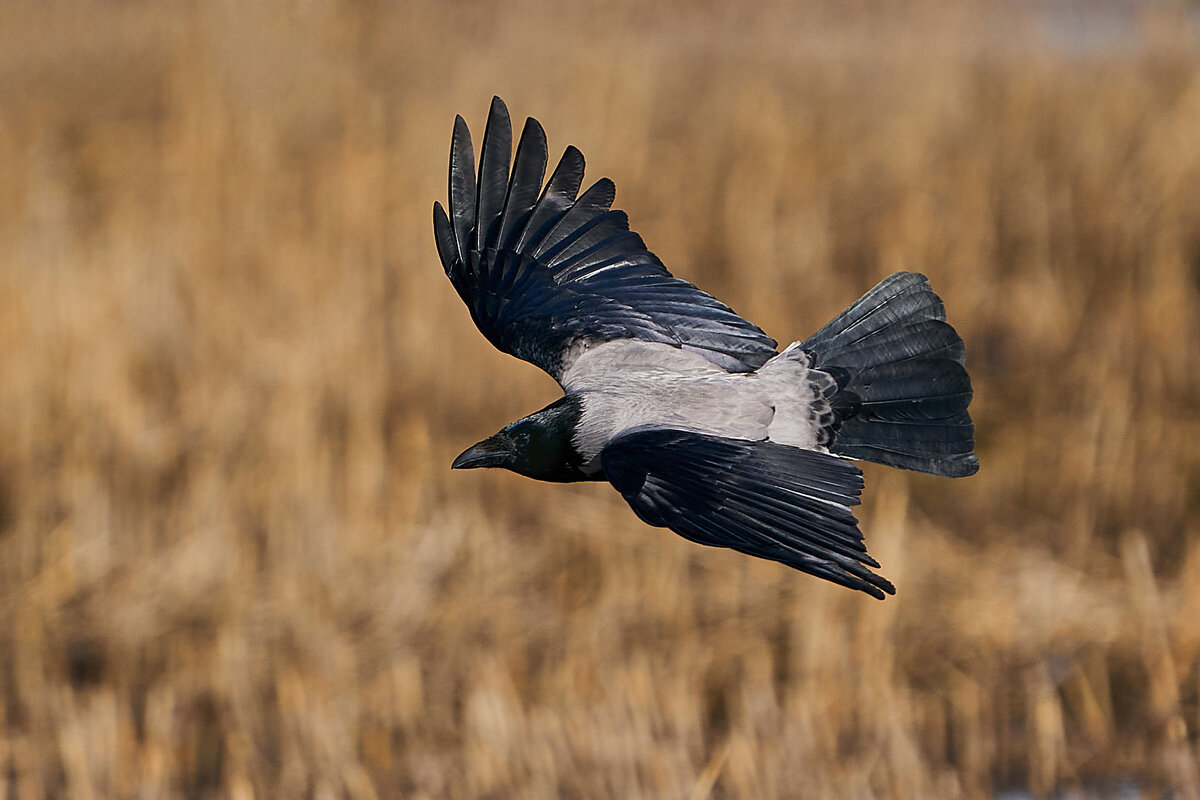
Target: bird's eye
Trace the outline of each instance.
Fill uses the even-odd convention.
[[[519,431],[513,437],[516,444],[521,447],[525,447],[529,444],[531,437],[529,431]]]

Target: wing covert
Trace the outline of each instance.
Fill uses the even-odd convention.
[[[585,159],[575,147],[568,147],[543,189],[548,157],[545,133],[535,119],[527,119],[510,168],[512,134],[507,108],[499,98],[493,99],[476,174],[470,134],[462,117],[456,118],[451,145],[448,212],[437,202],[434,209],[435,239],[443,266],[479,329],[498,349],[533,363],[558,378],[585,346],[628,337],[696,351],[724,369],[735,372],[752,371],[774,355],[776,343],[760,329],[687,281],[673,277],[630,227],[625,213],[611,208],[616,189],[609,179],[601,179],[580,194]]]

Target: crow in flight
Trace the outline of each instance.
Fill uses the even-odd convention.
[[[579,194],[585,166],[581,151],[569,146],[543,188],[548,154],[545,133],[536,119],[527,119],[512,162],[512,130],[506,105],[493,98],[476,174],[470,134],[461,115],[455,121],[450,154],[448,211],[434,205],[435,241],[445,270],[479,330],[497,349],[545,369],[562,386],[564,397],[465,450],[452,468],[502,467],[531,478],[555,482],[608,480],[646,524],[668,527],[689,540],[778,562],[881,599],[896,589],[874,569],[850,506],[857,505],[864,481],[852,458],[949,477],[971,476],[978,468],[968,407],[972,394],[961,338],[945,320],[944,306],[920,273],[893,273],[810,338],[777,351],[777,341],[693,284],[673,276],[629,227],[626,213],[611,209],[616,187],[605,177]]]

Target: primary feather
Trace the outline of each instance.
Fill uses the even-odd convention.
[[[511,127],[506,106],[496,97],[486,127],[476,180],[470,135],[461,117],[456,120],[451,148],[449,213],[435,203],[434,221],[439,253],[448,276],[470,309],[477,327],[499,349],[535,364],[558,378],[587,347],[619,339],[637,339],[695,351],[727,371],[751,372],[774,354],[776,342],[723,304],[686,281],[673,277],[630,227],[624,212],[611,210],[616,187],[603,177],[580,195],[584,165],[583,155],[569,146],[538,197],[547,159],[545,134],[534,119],[527,120],[510,174]]]

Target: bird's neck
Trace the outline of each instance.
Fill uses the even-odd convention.
[[[525,418],[536,423],[538,434],[524,447],[523,470],[529,477],[554,482],[572,482],[603,479],[603,475],[595,475],[583,470],[584,459],[575,446],[575,433],[582,415],[582,405],[578,396],[566,395],[557,401]]]

